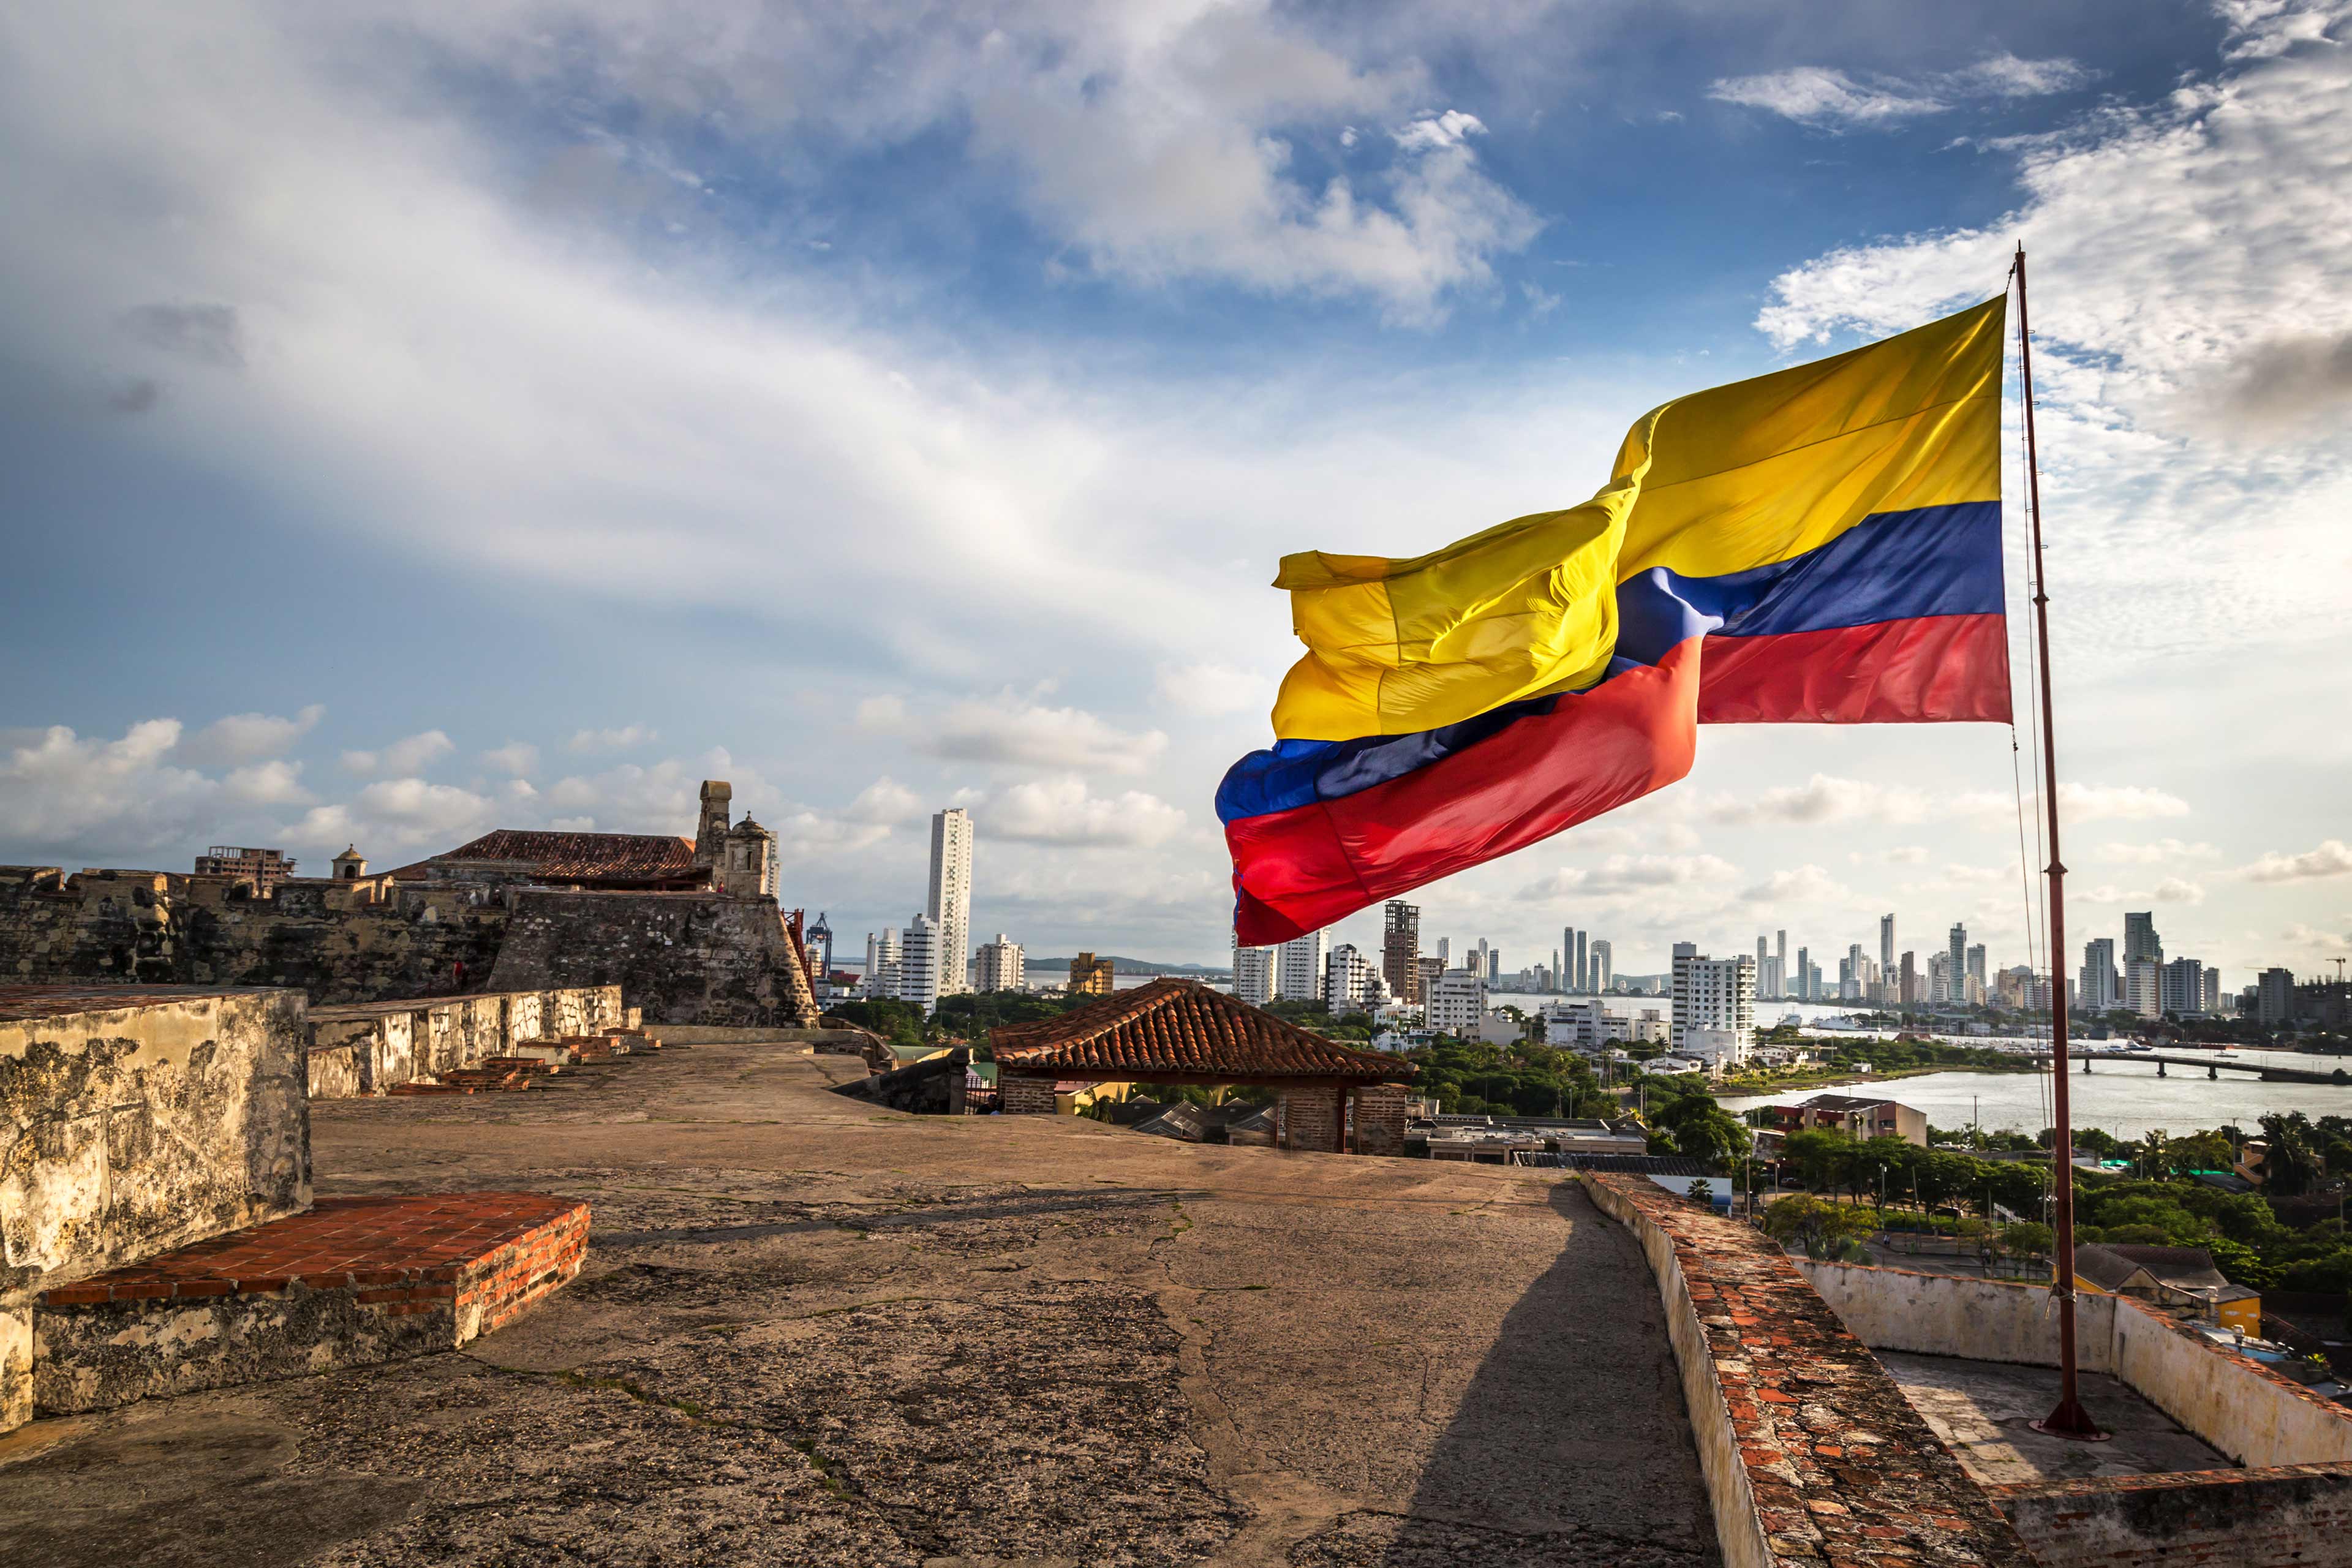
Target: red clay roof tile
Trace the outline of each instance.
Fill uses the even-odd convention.
[[[990,1040],[1000,1069],[1024,1075],[1069,1077],[1089,1074],[1229,1076],[1234,1079],[1313,1078],[1349,1082],[1405,1081],[1416,1069],[1392,1056],[1347,1047],[1192,980],[1164,977],[1047,1020],[992,1029]]]

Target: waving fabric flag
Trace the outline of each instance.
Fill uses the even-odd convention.
[[[1295,629],[1309,651],[1286,677],[1274,713],[1276,744],[1234,765],[1216,797],[1234,866],[1237,939],[1246,946],[1283,942],[1391,896],[1533,843],[1681,778],[1691,768],[1699,722],[2007,721],[2011,716],[2001,567],[1999,445],[2005,297],[1853,353],[1674,400],[1629,430],[1607,485],[1582,506],[1513,520],[1430,554],[1407,560],[1309,552],[1285,557],[1276,585],[1292,592]]]

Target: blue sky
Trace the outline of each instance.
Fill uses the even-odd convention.
[[[2352,888],[2340,708],[2352,345],[2346,7],[2253,0],[2211,5],[716,6],[549,4],[156,6],[98,3],[0,21],[0,860],[176,867],[209,841],[280,843],[317,863],[349,841],[394,864],[498,826],[690,831],[695,782],[721,775],[786,844],[786,891],[854,938],[918,907],[928,811],[965,802],[981,826],[974,925],[1054,952],[1079,946],[1213,961],[1224,951],[1225,864],[1209,799],[1223,766],[1262,740],[1273,683],[1295,653],[1272,565],[1286,549],[1404,553],[1591,492],[1625,425],[1660,399],[1889,332],[1998,289],[2009,245],[2033,245],[2045,381],[2061,716],[2081,936],[2153,906],[2169,945],[2246,978],[2352,948]],[[2005,730],[1710,730],[1690,781],[1617,816],[1427,891],[1428,930],[1538,957],[1569,922],[1616,936],[1622,967],[1655,968],[1674,939],[1733,949],[1769,928],[1834,952],[1896,910],[1909,940],[1966,919],[2005,963],[2027,955]]]

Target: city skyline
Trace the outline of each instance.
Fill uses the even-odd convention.
[[[0,697],[0,861],[184,869],[212,843],[404,864],[498,827],[685,834],[708,775],[778,835],[783,899],[857,931],[906,924],[932,810],[961,805],[989,847],[971,921],[1030,944],[1221,963],[1231,878],[1210,801],[1225,765],[1265,739],[1274,678],[1297,654],[1270,578],[1285,550],[1422,551],[1506,518],[1576,502],[1644,407],[1850,346],[1997,292],[2011,244],[2032,242],[2072,928],[2147,908],[2231,981],[2275,964],[2311,973],[2352,944],[2342,726],[2309,723],[2349,656],[2338,523],[2352,439],[2322,344],[2352,331],[2352,303],[2297,289],[2340,257],[2352,202],[2333,171],[2352,107],[2352,58],[2308,34],[2304,6],[2011,5],[1891,29],[1836,6],[1796,35],[1759,14],[1667,19],[1603,4],[1569,21],[1469,24],[1439,9],[1356,30],[1311,11],[1242,11],[1132,37],[1108,16],[976,11],[954,26],[794,35],[791,83],[859,76],[858,110],[776,83],[776,39],[693,62],[635,48],[627,25],[583,9],[554,72],[537,36],[433,14],[375,21],[230,4],[196,14],[100,1],[45,10],[5,37],[0,187],[16,209],[76,215],[0,237],[12,560],[0,594],[0,659],[39,674]],[[1508,954],[1548,953],[1563,924],[1610,931],[1621,969],[1656,973],[1675,940],[1745,952],[1759,925],[1841,953],[1891,907],[1917,932],[1963,921],[1999,953],[2024,948],[2010,737],[2000,727],[1715,727],[1676,791],[1412,896]],[[995,28],[1013,79],[977,97],[950,63]],[[1152,181],[1163,133],[1217,177],[1176,194]],[[1264,57],[1332,86],[1311,102],[1262,89]],[[1629,166],[1658,172],[1630,232],[1611,194]],[[2165,717],[2212,713],[2231,743],[2179,745]],[[2227,174],[2241,145],[2268,150],[2260,195]],[[375,605],[397,606],[399,645],[350,628]],[[1332,937],[1377,950],[1377,915]],[[231,568],[269,586],[232,605]]]

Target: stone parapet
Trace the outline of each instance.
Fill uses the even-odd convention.
[[[2021,1538],[1933,1435],[1868,1349],[1853,1336],[1779,1247],[1741,1223],[1716,1216],[1642,1177],[1590,1173],[1581,1176],[1599,1207],[1633,1231],[1657,1279],[1726,1563],[1737,1568],[1785,1564],[1884,1568],[1927,1563],[2024,1568],[2035,1561]]]
[[[2233,1568],[2352,1568],[2352,1462],[2197,1472],[2145,1474],[1990,1487],[1987,1489],[2046,1568],[2137,1568],[2153,1563],[2229,1563]]]

